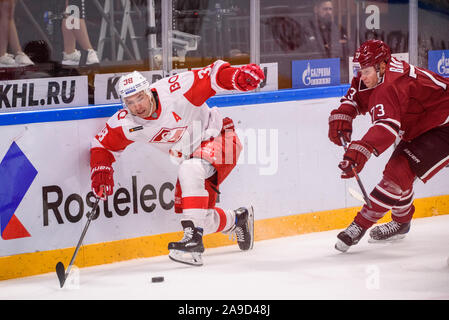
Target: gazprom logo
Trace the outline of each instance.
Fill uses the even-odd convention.
[[[441,58],[438,60],[437,67],[438,73],[444,76],[449,76],[449,57],[445,57],[445,55],[443,51]]]
[[[449,50],[432,50],[428,51],[428,69],[444,77],[449,77]]]
[[[340,58],[332,58],[330,59],[300,60],[296,60],[292,61],[292,88],[306,88],[322,86],[336,85],[340,84]]]
[[[326,85],[330,85],[331,81],[331,69],[330,67],[318,68],[312,68],[310,67],[310,63],[308,63],[307,67],[304,71],[302,75],[302,81],[305,86]]]
[[[1,238],[7,240],[30,237],[31,235],[15,215],[17,209],[36,176],[38,172],[15,142],[13,142],[2,160],[0,164],[0,224]]]

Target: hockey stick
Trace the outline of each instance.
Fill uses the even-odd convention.
[[[371,202],[368,196],[360,178],[358,175],[356,170],[354,166],[351,163],[351,169],[358,184],[360,189],[361,190],[363,194],[363,198],[365,202],[368,206],[370,208],[372,208]],[[345,151],[347,151],[347,144],[343,135],[339,130],[338,134],[343,147],[344,147]]]
[[[87,214],[88,219],[82,233],[70,262],[66,271],[62,262],[60,260],[56,265],[56,273],[58,277],[60,284],[61,289],[64,285],[66,280],[70,273],[70,271],[74,262],[83,240],[91,221],[98,206],[99,201],[101,198],[103,193],[103,189],[101,189],[99,197],[97,197],[96,201],[93,206],[91,211]]]
[[[361,194],[352,188],[350,187],[348,187],[348,191],[351,196],[355,199],[363,203],[364,204],[366,204],[365,200],[362,194]]]

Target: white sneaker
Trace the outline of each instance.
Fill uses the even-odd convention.
[[[96,53],[95,50],[92,49],[88,49],[88,53],[86,63],[87,65],[94,64],[99,64],[99,62],[100,62]]]
[[[19,65],[23,66],[34,65],[34,63],[24,52],[20,52],[16,54],[15,58],[15,62]]]
[[[79,65],[80,60],[81,56],[81,52],[80,51],[75,49],[75,51],[69,54],[63,52],[63,56],[62,65]]]
[[[7,67],[5,68],[13,67],[17,67],[18,65],[13,57],[13,55],[6,53],[2,56],[0,56],[0,67]]]

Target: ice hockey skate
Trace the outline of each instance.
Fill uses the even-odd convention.
[[[254,210],[252,206],[247,207],[242,207],[234,210],[236,219],[235,225],[227,232],[232,237],[236,237],[239,248],[243,251],[246,251],[252,249],[254,244]]]
[[[392,221],[375,227],[370,231],[370,239],[368,239],[368,243],[373,243],[388,242],[397,240],[405,238],[406,234],[410,231],[410,222],[406,223],[399,223],[395,221]]]
[[[178,242],[171,242],[168,244],[169,254],[169,258],[174,261],[190,265],[199,266],[203,266],[202,255],[204,251],[204,247],[202,239],[203,233],[203,229],[194,226],[193,222],[189,220],[182,220],[181,224],[184,230],[184,235],[182,239]]]
[[[350,247],[357,244],[364,235],[367,229],[365,229],[360,226],[355,222],[353,221],[348,227],[337,235],[338,240],[336,244],[335,245],[335,249],[336,249],[342,252],[346,252]]]

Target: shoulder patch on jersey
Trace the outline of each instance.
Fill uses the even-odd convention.
[[[144,129],[143,128],[143,126],[136,126],[138,127],[131,128],[130,127],[129,132],[134,132],[140,130]]]
[[[119,111],[117,115],[117,119],[119,120],[123,119],[128,115],[128,111],[125,109],[123,109]]]
[[[135,127],[136,125],[132,119],[131,120],[131,115],[127,109],[122,109],[117,111],[114,115],[109,118],[107,122],[109,126],[114,128],[117,127],[123,127],[127,126],[131,127]]]

